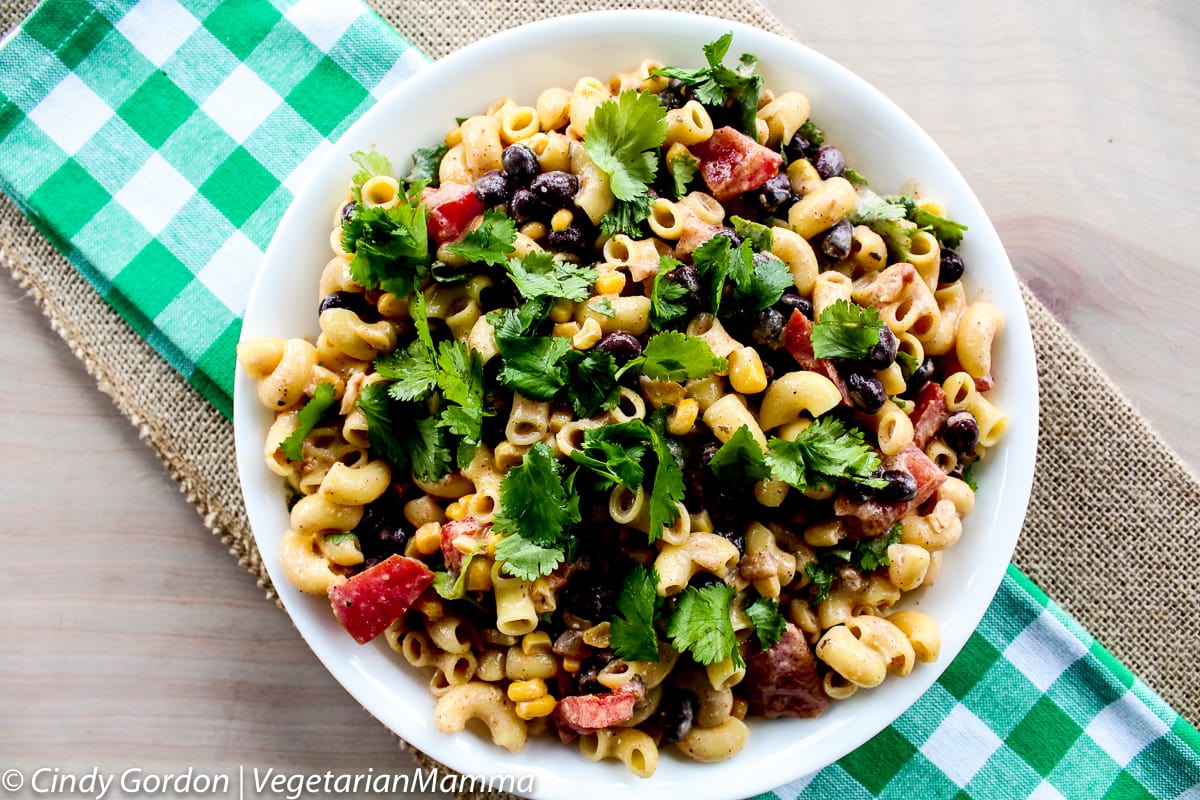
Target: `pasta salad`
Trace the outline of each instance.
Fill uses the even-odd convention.
[[[1004,321],[997,306],[968,299],[958,247],[966,229],[921,195],[878,195],[813,122],[803,93],[767,89],[750,54],[727,67],[731,33],[704,47],[706,67],[682,68],[646,61],[630,72],[543,90],[529,106],[508,97],[456,123],[443,142],[418,151],[402,176],[385,153],[355,152],[345,195],[331,206],[331,255],[317,286],[318,339],[257,337],[239,343],[238,361],[275,417],[263,448],[267,466],[291,488],[290,521],[278,558],[297,589],[328,597],[335,616],[359,644],[381,637],[413,667],[429,669],[437,728],[453,733],[480,719],[496,744],[518,753],[530,734],[553,733],[591,759],[617,758],[641,778],[653,774],[665,746],[703,763],[730,758],[747,743],[746,717],[817,717],[827,706],[939,657],[938,623],[899,601],[934,581],[975,500],[971,468],[1004,434],[1007,418],[990,400],[992,344]]]

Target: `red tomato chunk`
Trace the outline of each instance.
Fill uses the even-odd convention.
[[[637,693],[627,690],[618,690],[610,693],[567,696],[559,701],[553,713],[555,721],[560,725],[580,733],[586,733],[626,722],[632,718],[638,698]]]
[[[731,127],[722,127],[714,132],[710,139],[691,148],[691,152],[700,162],[700,172],[712,195],[718,200],[724,202],[746,192],[757,189],[777,174],[782,164],[782,155],[765,147]]]
[[[426,188],[422,193],[422,202],[427,211],[427,227],[429,235],[439,244],[455,241],[462,237],[473,221],[485,211],[484,205],[476,196],[472,186],[453,183],[443,183],[439,189]]]
[[[365,644],[380,634],[393,622],[401,617],[433,581],[433,572],[422,562],[401,555],[393,555],[384,561],[331,588],[328,594],[334,614],[342,625],[358,643]]]

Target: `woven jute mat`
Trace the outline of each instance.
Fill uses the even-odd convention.
[[[1039,447],[1032,499],[1014,562],[1193,725],[1200,724],[1200,686],[1194,666],[1200,662],[1200,539],[1200,481],[1154,431],[1040,301],[1023,288],[1038,358],[1041,410]],[[11,202],[0,198],[0,260],[39,306],[52,326],[154,451],[209,527],[268,594],[274,596],[264,566],[251,537],[236,475],[232,425],[165,363],[94,291],[73,267],[31,226]],[[676,8],[742,21],[785,35],[789,32],[755,0],[697,0],[660,3],[517,0],[373,0],[376,10],[426,53],[436,58],[496,31],[544,17],[603,8]],[[29,0],[0,4],[0,32],[15,26],[35,4]]]

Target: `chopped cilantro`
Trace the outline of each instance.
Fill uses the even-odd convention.
[[[547,298],[539,298],[522,304],[520,308],[514,309],[502,309],[490,312],[487,316],[487,320],[493,327],[496,340],[503,338],[511,339],[521,337],[535,329],[547,316],[551,304]]]
[[[879,466],[879,458],[873,449],[864,443],[863,433],[855,427],[848,428],[837,418],[825,416],[806,428],[793,442],[778,438],[770,439],[766,461],[775,477],[802,491],[811,486],[832,487],[838,479],[844,479],[873,488],[882,488],[887,482],[871,475]]]
[[[529,252],[523,259],[509,258],[506,265],[510,279],[523,296],[530,299],[542,297],[553,298],[564,298],[579,302],[587,299],[598,274],[596,270],[557,260],[548,252],[542,251]]]
[[[938,240],[943,247],[954,248],[961,243],[963,232],[967,230],[967,226],[936,214],[918,205],[912,197],[905,195],[895,199],[905,207],[908,219],[915,223],[919,229],[930,231]]]
[[[643,238],[645,232],[643,223],[649,215],[652,204],[652,199],[648,195],[631,200],[616,200],[613,209],[603,215],[600,226],[601,235],[612,236],[623,233],[635,239]]]
[[[754,74],[757,63],[757,57],[743,53],[736,68],[725,67],[723,63],[732,42],[733,33],[729,32],[702,47],[708,64],[706,68],[692,69],[669,67],[654,70],[652,74],[674,78],[691,87],[697,100],[706,105],[721,106],[729,101],[737,114],[738,128],[749,136],[755,135],[755,117],[763,78]]]
[[[736,593],[734,587],[724,583],[713,583],[701,588],[690,586],[679,595],[669,623],[667,632],[676,650],[681,653],[687,651],[698,664],[706,665],[717,664],[729,657],[737,668],[745,666],[730,617],[730,608]]]
[[[726,282],[733,284],[729,297],[741,307],[761,310],[777,302],[787,288],[795,285],[790,269],[784,262],[769,252],[755,253],[755,241],[761,241],[770,235],[742,225],[750,235],[736,248],[731,247],[731,240],[724,236],[714,236],[693,251],[693,261],[708,291],[712,313],[717,314],[724,299]]]
[[[688,191],[688,186],[694,179],[699,170],[699,161],[692,156],[686,149],[682,149],[673,156],[668,155],[666,162],[672,181],[672,188],[676,199],[682,198]]]
[[[715,315],[719,310],[723,298],[725,281],[730,270],[731,250],[731,240],[725,236],[713,236],[694,250],[692,254],[694,264],[701,279],[707,287],[710,300],[710,310]],[[748,247],[745,251],[746,260],[753,259]]]
[[[655,452],[657,461],[653,487],[650,497],[650,505],[648,539],[652,542],[658,540],[665,529],[674,523],[680,515],[679,503],[685,497],[685,488],[682,468],[675,458],[665,434],[650,427],[650,440],[652,448]],[[659,419],[666,419],[664,414]]]
[[[471,262],[480,262],[495,266],[504,264],[512,251],[517,232],[516,223],[499,209],[487,209],[484,214],[480,223],[475,229],[470,231],[459,241],[447,246],[447,250]]]
[[[370,383],[363,386],[358,402],[366,417],[368,444],[399,470],[411,469],[419,479],[435,482],[449,471],[451,456],[436,419],[430,417],[416,418],[412,407],[405,407],[390,398],[386,386],[381,383]]]
[[[847,167],[844,172],[844,177],[853,185],[857,188],[869,188],[869,182],[857,170]]]
[[[611,354],[594,349],[583,351],[571,349],[562,360],[568,375],[566,385],[570,387],[569,398],[578,418],[588,418],[603,410],[612,410],[619,400],[616,363]]]
[[[332,382],[322,382],[317,385],[311,398],[299,412],[297,428],[278,445],[288,461],[299,461],[302,456],[302,446],[304,440],[320,420],[325,413],[335,403],[335,388]]]
[[[417,149],[412,157],[413,165],[405,180],[411,183],[424,183],[435,188],[439,183],[439,168],[442,160],[450,148],[444,144]]]
[[[739,216],[735,215],[729,219],[736,233],[744,239],[749,240],[753,249],[760,252],[770,251],[772,244],[772,230],[768,226],[745,219]]]
[[[368,289],[377,288],[402,296],[410,294],[429,270],[428,238],[424,208],[418,194],[391,208],[356,206],[350,218],[342,223],[343,248],[354,255],[350,267],[350,275],[357,282]]]
[[[873,571],[881,567],[889,566],[891,562],[887,554],[887,546],[900,542],[901,526],[897,522],[885,533],[878,536],[861,539],[855,542],[851,557],[851,561],[865,571]]]
[[[334,545],[338,545],[357,540],[356,534],[352,532],[336,532],[334,533],[328,533],[323,535],[324,542]]]
[[[786,621],[779,609],[778,603],[773,600],[759,596],[744,609],[754,627],[755,638],[761,650],[767,651],[781,639],[786,627]]]
[[[902,376],[906,382],[918,368],[920,364],[912,354],[904,351],[898,351],[896,357],[896,361],[900,367]]]
[[[750,432],[748,426],[743,425],[717,451],[709,462],[708,467],[719,481],[741,485],[753,483],[771,476],[771,472],[766,462],[761,448]]]
[[[484,539],[479,539],[471,551],[465,554],[456,576],[448,572],[438,571],[434,573],[433,587],[442,598],[450,600],[462,599],[465,595],[465,581],[469,566],[476,556],[483,552],[485,545]]]
[[[437,385],[437,368],[425,344],[419,340],[415,340],[405,349],[398,348],[391,353],[380,356],[374,362],[375,371],[383,377],[391,381],[388,387],[388,392],[394,399],[402,401],[417,401],[426,399]]]
[[[872,347],[879,343],[880,331],[884,325],[877,310],[872,307],[864,307],[840,298],[822,311],[817,322],[813,325],[811,337],[814,357],[822,359],[836,359],[859,360],[865,358]]]
[[[570,480],[564,482],[559,475],[560,464],[545,443],[537,442],[526,452],[522,464],[508,470],[500,485],[501,504],[492,528],[504,537],[496,549],[497,559],[503,561],[506,573],[527,580],[548,574],[563,560],[570,527],[580,521],[579,499]]]
[[[907,261],[910,255],[912,232],[919,229],[931,232],[945,248],[957,247],[967,226],[933,213],[921,207],[912,196],[904,195],[881,197],[867,187],[860,187],[857,209],[847,217],[852,223],[868,225],[883,238],[895,257],[901,261]],[[906,225],[903,221],[911,222],[912,226]]]
[[[658,271],[653,280],[650,298],[651,302],[650,321],[654,330],[661,330],[666,324],[686,316],[688,309],[686,303],[677,301],[687,296],[687,289],[681,284],[666,278],[667,274],[682,265],[680,261],[665,255],[661,257]]]
[[[735,284],[734,296],[743,307],[747,307],[760,311],[774,305],[787,289],[795,286],[793,276],[790,269],[782,260],[770,253],[760,253],[753,257],[753,271],[746,280]]]
[[[618,657],[630,661],[659,661],[658,644],[654,621],[661,611],[664,599],[658,596],[656,590],[658,575],[654,568],[636,565],[626,576],[616,602],[617,614],[610,619],[610,643]]]
[[[805,564],[805,571],[816,590],[813,600],[817,603],[823,602],[828,598],[832,585],[836,578],[836,572],[831,568],[817,561],[810,561]]]
[[[563,337],[510,338],[497,336],[496,341],[503,360],[503,366],[498,378],[504,385],[530,399],[549,402],[567,384],[568,376],[563,357],[572,349],[570,340]]]
[[[725,370],[728,365],[727,360],[714,355],[706,342],[701,339],[688,337],[678,331],[665,331],[650,337],[640,357],[627,362],[618,375],[629,369],[639,367],[642,373],[653,380],[682,381],[704,377],[714,372]]]
[[[818,147],[824,143],[825,139],[823,131],[810,119],[807,119],[797,131],[797,134],[806,140],[812,148]]]
[[[588,303],[588,309],[604,317],[611,319],[615,318],[616,312],[611,300],[607,297],[601,297]]]
[[[369,151],[356,151],[350,155],[351,160],[361,168],[352,175],[352,199],[357,203],[361,201],[361,186],[373,177],[394,175],[392,164],[388,158],[375,150]]]
[[[607,214],[602,222],[602,232],[608,233],[637,227],[649,213],[650,199],[647,187],[654,180],[658,164],[657,150],[665,140],[667,128],[666,111],[653,93],[626,90],[617,98],[600,104],[588,122],[583,139],[583,146],[595,165],[609,176],[610,189],[618,202],[613,213],[617,222],[610,223]]]
[[[570,458],[597,476],[599,488],[606,489],[619,483],[633,491],[640,487],[644,476],[642,461],[646,449],[645,444],[648,438],[648,429],[643,421],[634,419],[628,422],[604,426],[586,430],[581,447],[570,453]]]
[[[973,475],[975,466],[975,461],[966,466],[962,475],[962,479],[969,487],[974,492],[978,492],[979,488],[978,484]]]

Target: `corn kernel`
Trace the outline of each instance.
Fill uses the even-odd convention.
[[[549,313],[549,317],[553,322],[558,323],[566,322],[572,320],[574,316],[575,306],[574,302],[565,298],[558,298],[553,304]]]
[[[547,229],[544,223],[536,221],[530,221],[520,227],[519,232],[533,240],[538,241],[544,238],[547,234]]]
[[[595,289],[598,295],[619,295],[624,288],[626,283],[626,278],[621,272],[615,271],[611,271],[598,277],[595,284]]]
[[[729,357],[729,378],[731,386],[735,391],[745,394],[753,394],[761,392],[767,388],[767,380],[764,367],[758,354],[752,347],[746,346],[732,352]]]
[[[429,522],[420,526],[414,534],[417,550],[423,555],[431,555],[440,551],[441,543],[441,525],[436,522]]]
[[[474,551],[478,544],[476,539],[470,536],[463,535],[455,537],[451,542],[455,550],[465,555]]]
[[[524,655],[529,655],[535,650],[540,647],[548,648],[551,647],[552,642],[548,633],[544,631],[535,631],[524,636],[522,640],[521,648]]]
[[[588,316],[579,330],[572,338],[572,345],[574,349],[581,350],[585,350],[589,349],[599,342],[603,334],[602,330],[596,319]]]
[[[510,634],[504,634],[493,628],[485,628],[482,633],[482,638],[486,643],[508,647],[516,644],[517,638]]]
[[[464,583],[466,591],[487,591],[492,588],[491,573],[492,563],[490,559],[476,557],[467,565],[467,573]]]
[[[693,398],[686,398],[677,405],[668,420],[667,428],[671,435],[682,436],[690,432],[694,426],[699,412],[699,403]]]
[[[926,211],[938,216],[946,216],[946,210],[942,204],[933,200],[925,200],[920,203],[920,207]]]
[[[428,621],[436,621],[442,619],[445,614],[444,606],[439,598],[435,597],[425,597],[417,601],[415,605],[416,610],[425,617]]]
[[[527,721],[538,718],[549,716],[555,709],[557,702],[553,696],[546,695],[537,700],[518,703],[516,705],[516,713],[522,719]]]
[[[468,516],[468,510],[470,499],[473,495],[469,494],[461,497],[448,505],[445,511],[446,517],[450,520],[461,520]]]
[[[578,334],[580,330],[579,324],[574,321],[556,323],[551,332],[552,336],[567,338],[572,338]]]
[[[461,143],[463,139],[462,134],[461,127],[456,127],[447,132],[444,142],[447,147],[453,147]]]
[[[550,226],[552,231],[557,232],[561,232],[567,228],[573,221],[573,213],[569,210],[564,208],[556,211],[551,219]]]
[[[578,659],[570,657],[563,657],[562,664],[564,671],[574,674],[581,668],[581,661]]]
[[[507,697],[515,703],[529,702],[540,699],[548,694],[548,690],[545,681],[540,678],[514,681],[507,687]]]

